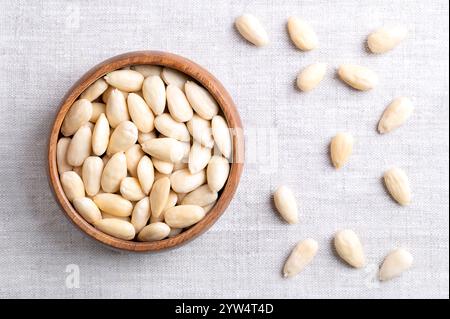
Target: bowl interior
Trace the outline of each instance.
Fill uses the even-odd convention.
[[[244,141],[241,121],[236,108],[229,94],[219,81],[206,70],[192,61],[174,54],[156,51],[138,51],[119,55],[104,61],[94,67],[75,83],[63,99],[53,125],[49,141],[48,156],[49,180],[57,200],[70,220],[83,231],[96,240],[109,246],[122,250],[141,252],[146,251],[157,251],[181,245],[196,237],[211,227],[227,208],[237,188],[243,167],[244,157]],[[215,205],[201,221],[174,237],[154,242],[139,242],[122,240],[103,233],[87,222],[80,216],[66,197],[59,179],[56,161],[56,146],[60,133],[60,129],[65,115],[73,103],[85,89],[99,78],[114,70],[137,64],[149,64],[169,67],[180,71],[188,75],[197,81],[209,91],[218,103],[231,129],[233,151],[229,176],[227,181]]]

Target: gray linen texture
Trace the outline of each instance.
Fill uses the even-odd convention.
[[[449,298],[449,190],[448,1],[436,1],[325,1],[204,1],[200,0],[108,1],[0,1],[0,175],[0,298],[12,297],[189,298]],[[62,96],[83,73],[97,63],[116,54],[143,49],[154,49],[174,52],[198,62],[219,78],[234,98],[246,129],[247,162],[237,194],[223,217],[204,235],[182,248],[157,254],[135,254],[114,252],[89,239],[69,223],[54,199],[47,181],[46,154],[49,131]],[[348,268],[335,256],[331,245],[334,232],[342,228],[352,228],[359,234],[364,244],[369,264],[365,271]],[[404,23],[409,29],[408,38],[398,48],[384,55],[370,55],[363,46],[369,31],[382,25]],[[414,99],[416,112],[405,126],[385,136],[377,134],[376,125],[380,115],[392,98],[403,95]],[[282,280],[281,269],[285,259],[296,242],[307,237],[318,239],[320,249],[313,263],[293,280]],[[356,92],[336,79],[335,70],[340,63],[357,63],[370,67],[380,75],[380,85],[370,92]],[[376,270],[386,253],[397,246],[407,247],[415,257],[414,267],[399,279],[379,284],[376,280]],[[410,207],[400,207],[387,195],[381,180],[384,170],[392,166],[403,167],[410,178],[414,195]],[[296,50],[288,38],[285,23],[291,14],[303,17],[313,25],[320,38],[320,48],[306,54]],[[245,12],[256,14],[266,27],[271,39],[270,45],[259,50],[239,37],[233,26],[235,17]],[[300,224],[286,225],[276,214],[271,203],[271,193],[279,184],[286,184],[295,191],[300,207]],[[340,130],[352,132],[356,140],[353,157],[344,169],[336,171],[329,165],[328,146],[330,138]],[[329,63],[328,76],[314,92],[302,95],[294,86],[297,70],[318,60]],[[80,268],[79,288],[66,286],[66,267],[73,264]]]

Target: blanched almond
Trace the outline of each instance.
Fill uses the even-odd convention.
[[[151,131],[153,132],[146,133],[138,132],[138,143],[141,144],[142,144],[149,140],[157,137],[155,131]]]
[[[100,115],[100,114],[105,113],[106,115],[106,104],[98,102],[92,102],[92,113],[91,117],[89,121],[92,123],[96,123]]]
[[[63,121],[61,128],[61,132],[64,136],[68,136],[72,135],[77,132],[80,127],[87,123],[91,117],[92,113],[92,106],[91,102],[85,99],[81,99],[76,101],[75,101],[68,111]]]
[[[84,197],[85,195],[85,191],[83,182],[80,176],[76,173],[72,171],[67,171],[63,173],[62,172],[60,179],[64,192],[69,201],[73,201],[74,199]]]
[[[402,169],[398,168],[392,168],[385,172],[384,177],[384,181],[387,188],[392,197],[396,200],[399,204],[404,206],[410,204],[411,200],[411,191],[408,178],[406,174]]]
[[[133,209],[131,217],[131,222],[133,225],[135,229],[136,233],[138,233],[144,228],[148,221],[150,217],[150,209],[149,198],[145,197],[136,203]]]
[[[285,186],[281,186],[274,192],[274,202],[277,209],[281,216],[290,224],[294,224],[298,223],[298,210],[296,201],[295,197],[290,189]]]
[[[215,115],[212,120],[212,133],[216,144],[220,151],[224,156],[224,157],[229,158],[231,154],[232,146],[231,141],[230,130],[227,123],[223,117],[219,115]]]
[[[166,102],[166,90],[165,86],[163,82],[159,76],[150,76],[144,80],[143,86],[142,90],[144,98],[148,106],[150,107],[154,114],[158,115],[163,113],[165,108]]]
[[[219,111],[219,107],[217,103],[210,93],[206,89],[191,81],[186,81],[185,88],[186,96],[191,106],[198,115],[203,118],[207,120],[211,120]]]
[[[139,162],[144,155],[145,155],[140,145],[138,144],[134,144],[136,145],[132,145],[130,148],[129,147],[125,153],[127,165],[127,169],[129,173],[132,177],[137,177],[137,167]]]
[[[318,244],[315,240],[311,239],[306,239],[306,240],[299,242],[295,247],[288,258],[284,266],[283,273],[284,277],[292,277],[296,275],[301,271],[312,261],[316,254],[318,250]]]
[[[135,93],[130,93],[127,98],[128,108],[129,113],[132,120],[138,129],[140,131],[146,133],[151,132],[154,128],[154,116],[152,112],[142,97]]]
[[[154,174],[154,168],[152,162],[152,161],[148,156],[144,155],[140,160],[137,167],[137,176],[140,183],[142,189],[145,194],[148,195],[153,185],[154,179],[155,179]]]
[[[81,166],[86,158],[90,155],[92,147],[91,146],[92,133],[90,127],[85,125],[80,127],[73,137],[69,145],[67,152],[67,160],[68,164],[76,167]]]
[[[140,73],[136,71],[132,70],[117,70],[107,74],[104,78],[108,84],[121,90],[127,92],[133,92],[138,91],[142,88],[142,84],[144,80],[144,76]]]
[[[162,71],[161,76],[164,81],[167,85],[173,85],[177,87],[181,90],[184,90],[184,86],[186,82],[189,78],[187,75],[179,71],[169,68],[165,67]]]
[[[157,138],[146,141],[142,145],[143,151],[154,157],[163,161],[170,162],[180,162],[184,156],[185,148],[184,144],[176,139],[170,138]]]
[[[297,79],[297,87],[302,91],[307,92],[313,90],[322,80],[325,75],[327,67],[326,63],[315,63],[308,66],[299,73]]]
[[[385,110],[379,122],[378,126],[378,130],[381,134],[389,132],[399,127],[412,115],[414,108],[412,104],[411,100],[405,97],[400,97],[393,100],[390,104]]]
[[[207,206],[217,200],[218,196],[217,192],[213,192],[206,184],[204,185],[203,185],[191,192],[186,195],[181,202],[182,205],[190,205]]]
[[[56,153],[57,163],[58,173],[61,174],[66,171],[71,171],[73,167],[69,164],[67,162],[67,151],[70,144],[71,140],[70,138],[60,138],[57,143]]]
[[[106,218],[108,219],[103,219],[95,223],[95,227],[101,231],[107,234],[120,239],[127,240],[132,240],[135,236],[135,230],[132,224],[126,221],[121,220],[114,218]]]
[[[161,240],[165,238],[169,235],[170,231],[170,227],[166,224],[161,222],[155,222],[157,223],[152,223],[144,227],[140,232],[137,237],[139,241],[156,241]]]
[[[151,212],[152,216],[156,217],[156,218],[160,216],[164,209],[167,203],[170,191],[171,184],[169,178],[165,177],[155,181],[151,190],[149,199],[150,201]]]
[[[185,142],[190,142],[190,135],[188,130],[186,124],[175,121],[168,113],[164,113],[157,116],[154,122],[155,127],[159,132],[165,136],[177,139],[177,140]]]
[[[332,162],[336,169],[340,169],[348,160],[352,153],[353,149],[354,140],[352,135],[348,133],[338,133],[332,140],[330,144],[330,154]]]
[[[153,75],[160,75],[162,70],[162,67],[157,65],[135,65],[130,68],[140,73],[146,78]]]
[[[189,161],[188,163],[189,171],[193,174],[197,173],[205,168],[208,164],[211,158],[211,149],[203,146],[197,142],[195,140],[189,152]]]
[[[254,16],[250,14],[244,14],[240,16],[235,20],[235,25],[240,34],[248,41],[258,47],[267,45],[269,43],[269,39],[266,31],[260,21]]]
[[[379,272],[379,279],[382,281],[386,281],[401,275],[405,271],[409,269],[412,265],[413,261],[413,257],[410,252],[402,248],[398,248],[390,252],[385,258]]]
[[[164,220],[164,212],[168,209],[175,206],[177,204],[178,198],[177,194],[171,190],[169,194],[167,202],[164,208],[162,213],[158,216],[156,216],[152,214],[150,218],[150,223],[163,222]]]
[[[86,99],[92,102],[105,92],[108,87],[108,84],[103,79],[99,79],[92,84],[80,95],[80,99]]]
[[[288,30],[290,38],[297,48],[304,51],[308,51],[317,48],[318,44],[318,39],[316,34],[312,27],[305,21],[296,17],[290,17],[288,20]]]
[[[84,162],[82,168],[82,177],[84,184],[86,192],[89,196],[94,196],[99,192],[101,184],[101,178],[103,170],[104,165],[102,159],[97,156],[89,156]]]
[[[188,227],[196,223],[205,217],[205,213],[202,207],[194,205],[181,205],[170,208],[164,213],[165,221],[170,227],[177,228],[183,228]]]
[[[102,219],[102,216],[100,211],[93,201],[90,198],[86,197],[80,197],[73,200],[73,204],[78,213],[87,221],[92,224]]]
[[[106,193],[101,193],[94,196],[93,200],[100,210],[107,213],[115,216],[122,217],[130,216],[132,212],[133,206],[131,202],[125,199],[121,196],[116,194]]]
[[[341,65],[338,70],[338,74],[342,81],[343,81],[350,86],[358,90],[365,91],[369,90],[375,87],[378,83],[378,77],[375,72],[365,67],[360,66],[356,65],[347,64],[345,65]]]
[[[188,193],[192,191],[200,186],[206,182],[206,175],[204,169],[195,174],[191,174],[188,169],[183,169],[175,172],[170,176],[170,180],[171,186],[174,191],[178,193]]]
[[[102,94],[102,99],[103,103],[107,104],[109,98],[113,90],[116,90],[116,88],[109,86],[106,91]],[[126,92],[118,90],[123,96],[126,101],[128,94],[128,92]]]
[[[123,152],[127,150],[136,143],[138,136],[138,130],[136,126],[133,122],[129,121],[123,121],[118,125],[112,133],[110,139],[107,150],[107,155],[112,155],[118,152]]]
[[[209,162],[207,168],[207,177],[208,185],[212,191],[218,192],[222,189],[226,182],[228,178],[230,167],[227,159],[220,156],[214,155]]]
[[[388,27],[383,27],[375,31],[369,35],[367,40],[367,44],[369,48],[372,53],[384,53],[392,49],[396,46],[403,40],[404,40],[407,34],[407,29],[403,26],[386,26]]]
[[[202,118],[195,114],[193,116],[186,124],[189,132],[192,136],[194,140],[207,147],[212,148],[214,145],[214,140],[212,136],[211,122]]]
[[[102,174],[101,181],[101,186],[103,191],[113,193],[118,191],[120,187],[120,183],[127,175],[127,171],[126,158],[124,152],[118,152],[112,156],[105,166]]]
[[[92,135],[92,149],[94,154],[100,156],[105,153],[108,146],[110,134],[110,128],[108,120],[103,112],[97,120],[94,127]]]
[[[164,174],[168,174],[172,173],[174,166],[175,165],[171,162],[167,162],[159,160],[160,159],[153,158],[152,163],[153,161],[154,168],[159,171],[159,172]]]
[[[360,268],[365,266],[366,261],[362,245],[358,237],[354,231],[349,229],[345,229],[337,232],[334,239],[334,244],[337,252],[340,257],[345,261],[352,266],[356,268]]]
[[[193,111],[185,95],[182,90],[173,84],[172,84],[167,86],[166,90],[167,100],[168,109],[173,119],[179,122],[186,122],[190,120],[193,115]]]
[[[122,93],[118,89],[113,89],[106,105],[106,115],[110,126],[114,128],[118,126],[121,122],[130,120],[128,110],[125,99]]]
[[[133,201],[138,201],[145,197],[146,196],[142,190],[139,182],[137,178],[133,177],[127,177],[123,178],[120,184],[120,192],[123,197],[128,200]]]

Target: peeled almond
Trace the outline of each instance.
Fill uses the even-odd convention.
[[[198,142],[204,146],[211,148],[214,146],[214,140],[212,135],[211,122],[202,118],[198,115],[194,114],[192,118],[186,123],[188,130],[193,139]]]
[[[221,156],[214,155],[209,162],[207,168],[207,177],[208,185],[212,191],[218,192],[222,189],[226,182],[229,174],[230,166],[227,159]]]
[[[186,124],[175,121],[168,113],[164,113],[157,116],[154,122],[155,127],[159,132],[165,136],[173,138],[183,142],[190,142],[190,134],[186,126]]]
[[[389,132],[401,126],[412,114],[414,110],[411,100],[405,97],[400,97],[393,100],[385,110],[379,122],[378,126],[378,130],[381,134]]]
[[[298,210],[296,200],[291,190],[285,186],[281,186],[274,192],[274,202],[277,209],[281,216],[290,224],[294,224],[298,223]]]
[[[163,113],[165,108],[166,102],[166,89],[164,83],[159,76],[150,76],[144,80],[142,91],[145,100],[148,106],[150,107],[154,114],[158,115]]]
[[[138,91],[142,88],[142,84],[144,80],[144,76],[140,73],[136,71],[132,70],[117,70],[107,74],[104,78],[108,84],[121,90],[127,92],[133,92]]]
[[[92,113],[91,117],[89,121],[92,123],[96,123],[101,113],[106,113],[106,104],[98,102],[92,102]]]
[[[165,221],[170,227],[177,228],[183,228],[188,227],[196,223],[205,217],[205,213],[202,207],[194,205],[179,205],[169,209],[164,213]]]
[[[125,153],[127,165],[127,169],[129,173],[132,177],[137,177],[137,167],[139,162],[144,155],[145,155],[140,145],[139,144],[135,144],[130,147]]]
[[[102,100],[106,105],[107,103],[109,98],[113,90],[116,90],[116,88],[109,86],[106,91],[102,94]],[[126,101],[128,95],[128,94],[129,93],[118,90],[123,96]]]
[[[139,131],[146,133],[151,132],[154,128],[154,116],[152,112],[142,97],[135,93],[130,93],[127,98],[128,111],[132,120],[136,126]]]
[[[163,68],[161,75],[162,78],[167,85],[173,85],[177,87],[181,90],[184,90],[184,87],[186,82],[189,78],[186,74],[176,70],[169,68]]]
[[[86,99],[92,102],[105,92],[108,87],[108,85],[105,81],[104,79],[99,79],[92,84],[80,95],[80,99]]]
[[[81,178],[78,174],[73,171],[67,171],[63,173],[62,172],[60,179],[64,192],[69,201],[73,201],[74,199],[84,197],[85,195],[85,191],[83,182]]]
[[[74,102],[67,113],[63,121],[61,128],[61,133],[65,136],[70,136],[77,132],[80,127],[87,123],[91,117],[92,113],[92,106],[91,102],[85,99],[81,99]]]
[[[181,202],[181,205],[190,205],[207,206],[217,200],[218,196],[217,192],[213,192],[208,186],[209,185],[203,185],[186,195]]]
[[[157,75],[159,76],[161,74],[162,68],[161,66],[153,65],[136,65],[131,67],[134,70],[140,73],[146,78],[153,75]]]
[[[318,244],[315,240],[311,239],[306,239],[306,240],[299,242],[295,247],[288,258],[284,266],[283,272],[284,278],[292,277],[296,275],[300,272],[312,261],[316,254],[319,248]]]
[[[231,142],[230,129],[227,123],[223,117],[219,115],[215,115],[212,120],[212,133],[216,144],[220,151],[224,156],[224,157],[229,158],[231,154],[232,146]]]
[[[101,186],[103,191],[113,193],[118,191],[120,187],[120,183],[127,175],[127,167],[125,154],[122,152],[118,152],[112,156],[105,166],[102,174],[101,181]]]
[[[146,196],[144,192],[142,191],[141,187],[137,178],[133,177],[126,177],[124,178],[123,178],[120,184],[120,192],[123,197],[128,200],[133,201],[138,201],[145,197]]]
[[[349,229],[345,229],[347,230],[342,230],[336,233],[334,240],[334,244],[337,252],[340,257],[350,265],[356,268],[360,268],[365,267],[366,261],[362,245],[358,237],[355,232]]]
[[[148,197],[144,197],[144,198],[137,202],[134,207],[132,213],[131,218],[131,222],[133,225],[135,229],[136,233],[138,233],[144,228],[148,221],[150,217],[150,208],[149,199]]]
[[[260,21],[254,16],[250,14],[245,14],[238,17],[235,21],[235,25],[239,33],[248,41],[258,47],[264,46],[269,43],[269,38],[266,31]]]
[[[290,17],[288,20],[288,30],[290,38],[297,48],[304,51],[308,51],[317,48],[318,44],[318,39],[316,34],[312,27],[305,21],[301,19],[294,17]]]
[[[193,115],[193,111],[185,95],[182,90],[173,84],[169,84],[166,89],[167,101],[168,108],[171,116],[175,120],[179,122],[186,122],[190,120]]]
[[[171,184],[169,178],[165,177],[157,180],[154,183],[149,197],[152,216],[159,217],[163,211],[167,203],[170,191]]]
[[[138,143],[141,144],[142,144],[151,139],[157,138],[155,130],[151,132],[147,133],[138,132]]]
[[[77,130],[71,141],[67,151],[67,160],[68,164],[76,167],[81,166],[86,158],[90,155],[92,147],[91,145],[92,141],[92,133],[90,128],[86,124]]]
[[[163,161],[170,162],[180,162],[184,156],[185,150],[183,143],[176,140],[172,138],[157,138],[146,141],[142,145],[143,151],[154,157]]]
[[[138,136],[138,130],[136,126],[133,122],[129,121],[123,121],[118,125],[112,133],[110,139],[109,144],[107,150],[107,155],[112,155],[118,152],[123,152],[127,150],[136,143]]]
[[[128,216],[115,216],[110,214],[104,213],[106,212],[101,212],[102,218],[105,219],[112,218],[117,219],[128,222],[131,222],[131,218]]]
[[[125,199],[121,196],[116,194],[106,193],[101,193],[94,196],[93,200],[100,210],[115,216],[122,217],[130,216],[132,212],[133,206],[131,202]]]
[[[175,172],[170,176],[170,183],[173,190],[178,193],[188,193],[192,191],[202,185],[206,182],[206,175],[204,170],[192,175],[188,169],[183,169]]]
[[[102,219],[102,216],[100,211],[93,201],[90,198],[86,197],[80,197],[73,200],[73,204],[78,213],[87,221],[92,224],[96,223],[97,222]]]
[[[69,164],[67,162],[67,151],[70,144],[71,140],[70,138],[60,138],[57,143],[56,153],[57,163],[58,173],[61,174],[66,171],[71,171],[73,167]]]
[[[132,224],[126,221],[121,220],[114,218],[106,218],[108,219],[103,219],[95,223],[95,227],[101,231],[107,234],[120,239],[127,240],[132,240],[135,236],[135,230]]]
[[[148,156],[144,155],[140,160],[137,167],[137,176],[140,183],[142,189],[145,194],[148,195],[153,185],[154,179],[154,168],[152,162],[152,161]]]
[[[113,89],[106,105],[106,116],[110,125],[110,126],[114,128],[118,126],[121,122],[130,120],[125,98],[121,92],[117,89]]]
[[[405,206],[410,204],[411,200],[411,191],[408,178],[406,174],[402,169],[398,168],[392,168],[385,172],[384,177],[384,181],[387,189],[393,198],[401,205]]]
[[[378,77],[375,72],[365,67],[360,66],[356,65],[347,64],[345,65],[341,65],[338,70],[338,74],[342,81],[343,81],[350,86],[357,90],[366,91],[371,89],[375,87],[378,83]]]
[[[165,238],[169,235],[170,231],[170,227],[166,224],[161,222],[155,222],[157,223],[152,223],[144,227],[140,232],[137,237],[138,241],[156,241],[161,240]]]
[[[367,43],[368,47],[372,53],[384,53],[391,50],[395,47],[403,40],[404,40],[407,34],[407,29],[403,26],[389,26],[387,27],[383,27],[375,31],[368,36]]]
[[[194,141],[189,153],[189,161],[188,163],[189,171],[193,174],[197,173],[205,168],[208,164],[211,158],[211,149],[203,146],[197,142]]]
[[[332,140],[330,144],[330,154],[332,162],[336,169],[340,169],[347,162],[349,158],[352,153],[353,149],[354,140],[352,135],[348,133],[338,133]]]
[[[185,88],[186,96],[191,106],[198,115],[204,119],[210,120],[219,112],[219,107],[216,101],[212,96],[206,89],[191,81],[186,81]]]
[[[108,120],[103,112],[97,120],[94,127],[92,135],[92,149],[94,154],[100,156],[105,153],[108,146],[110,134],[110,128]]]
[[[86,192],[89,196],[94,196],[99,192],[101,184],[101,178],[103,170],[104,165],[102,159],[97,156],[89,156],[84,162],[82,168],[82,177],[84,184]]]
[[[159,160],[160,159],[153,158],[152,163],[153,161],[154,168],[159,172],[164,174],[168,174],[172,173],[174,166],[175,165],[171,162],[167,162]]]
[[[390,252],[385,258],[379,272],[379,279],[382,281],[386,281],[399,276],[405,271],[409,269],[412,265],[413,261],[413,257],[410,252],[402,248],[398,248]]]
[[[317,87],[322,80],[325,75],[327,66],[326,63],[315,63],[310,65],[304,69],[298,74],[297,81],[297,87],[302,91],[307,92],[312,90]]]

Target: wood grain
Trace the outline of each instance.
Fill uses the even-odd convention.
[[[239,115],[233,101],[227,91],[217,79],[206,70],[194,62],[180,56],[166,52],[152,51],[137,51],[116,56],[102,62],[90,70],[77,81],[68,92],[63,99],[51,130],[48,147],[48,167],[49,181],[56,198],[66,215],[75,225],[92,238],[108,246],[121,250],[138,252],[159,251],[179,246],[195,238],[210,228],[223,213],[228,206],[237,188],[243,168],[244,158],[244,141],[242,125]],[[229,178],[215,206],[200,222],[176,236],[161,241],[151,242],[138,242],[121,240],[103,233],[84,220],[77,212],[64,194],[58,174],[56,160],[56,147],[62,122],[71,105],[85,89],[99,78],[112,71],[124,67],[139,64],[147,64],[165,66],[175,69],[187,74],[204,86],[216,100],[221,108],[232,132],[233,154]]]

